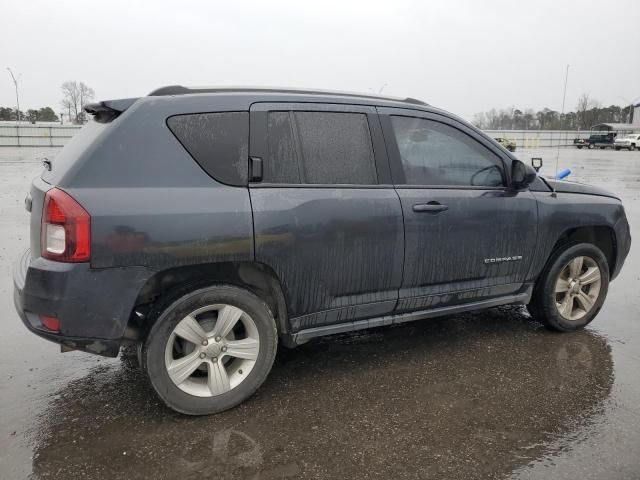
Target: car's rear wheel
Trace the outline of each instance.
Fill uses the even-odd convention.
[[[615,147],[616,152],[617,151],[621,150],[621,147]]]
[[[582,243],[571,246],[556,255],[544,270],[535,287],[534,294],[529,309],[535,319],[555,330],[562,331],[572,331],[582,328],[592,321],[599,312],[606,297],[609,281],[609,268],[606,258],[600,249],[591,244]]]
[[[214,286],[196,290],[181,296],[163,310],[150,330],[142,346],[141,355],[142,364],[156,393],[170,408],[185,414],[200,415],[217,413],[233,407],[250,397],[265,380],[273,363],[277,347],[277,332],[273,317],[267,305],[259,298],[250,292],[233,286]]]
[[[629,148],[629,151],[634,151],[636,147],[634,144],[631,144]]]
[[[592,144],[589,144],[588,147],[588,149],[592,149],[596,147]]]

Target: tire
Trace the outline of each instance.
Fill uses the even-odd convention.
[[[629,148],[629,151],[634,151],[636,147],[634,144],[631,144]]]
[[[162,308],[141,347],[142,367],[155,391],[167,406],[180,413],[191,415],[205,415],[218,413],[236,406],[250,397],[266,379],[270,371],[276,354],[278,338],[275,322],[269,307],[258,297],[248,291],[234,286],[219,285],[197,289],[166,302],[166,308]]]
[[[594,144],[589,144],[588,147],[588,149],[591,149],[595,148]]]
[[[552,257],[540,276],[536,284],[531,302],[528,307],[534,319],[544,324],[551,329],[563,332],[575,331],[584,327],[592,321],[601,309],[607,294],[609,281],[609,268],[607,260],[602,251],[592,244],[581,243],[571,245],[558,252]],[[573,273],[571,265],[578,257],[583,259],[578,278],[582,278],[591,283],[573,283],[566,280],[567,273],[570,278]],[[599,280],[592,281],[595,277],[593,270],[596,266],[599,274]],[[591,305],[589,309],[585,308],[585,302]],[[585,275],[591,270],[590,276]],[[559,287],[560,291],[556,292]]]
[[[620,151],[621,149],[621,147],[615,147],[616,152],[617,151]]]
[[[582,145],[578,145],[577,147],[578,149],[582,149],[584,147]]]

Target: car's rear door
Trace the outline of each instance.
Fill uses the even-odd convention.
[[[353,105],[304,103],[257,103],[252,106],[250,117],[250,145],[251,169],[250,194],[254,216],[256,260],[272,268],[280,280],[285,294],[292,330],[320,327],[390,313],[396,305],[403,267],[404,233],[400,201],[392,185],[381,128],[374,107]]]
[[[517,294],[521,290],[535,249],[537,229],[537,208],[535,199],[529,191],[514,191],[509,188],[510,160],[507,153],[461,122],[439,114],[401,109],[379,108],[380,118],[388,148],[392,176],[401,200],[405,224],[405,266],[397,311],[409,311]]]

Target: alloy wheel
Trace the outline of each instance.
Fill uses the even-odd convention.
[[[567,320],[574,321],[580,320],[592,310],[599,296],[602,283],[600,269],[597,263],[592,258],[585,256],[578,256],[569,261],[560,271],[555,287],[555,297],[556,307],[560,315]]]
[[[255,322],[246,312],[235,306],[224,304],[216,304],[200,308],[185,316],[174,328],[167,342],[165,350],[165,367],[170,378],[176,386],[186,393],[200,397],[210,397],[223,394],[236,387],[246,379],[256,362],[260,347],[259,333]]]

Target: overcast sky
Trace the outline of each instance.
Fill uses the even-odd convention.
[[[2,45],[0,49],[0,106],[16,106],[13,84],[5,66],[22,75],[19,82],[21,109],[49,106],[60,112],[60,85],[67,80],[83,81],[95,89],[97,99],[141,96],[162,85],[247,85],[300,87],[367,92],[383,90],[383,94],[416,97],[470,119],[475,112],[496,108],[561,108],[566,63],[570,65],[566,110],[574,109],[579,95],[585,92],[607,105],[640,100],[640,1],[523,1],[337,1],[158,1],[62,1],[0,0],[2,23]]]

